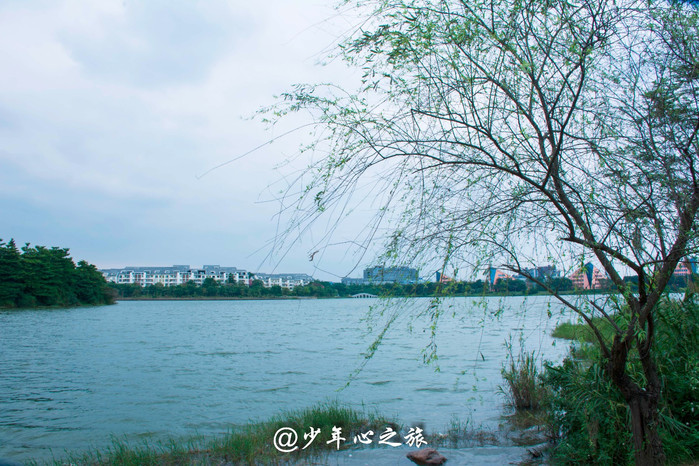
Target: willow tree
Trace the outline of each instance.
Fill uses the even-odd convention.
[[[602,268],[617,293],[604,301],[555,296],[590,325],[602,349],[605,372],[628,403],[637,464],[664,463],[663,447],[658,431],[661,382],[653,355],[654,315],[676,266],[696,251],[698,210],[699,50],[696,9],[679,3],[597,0],[468,0],[369,0],[358,2],[359,11],[368,13],[360,27],[340,44],[337,55],[362,72],[361,86],[353,93],[332,85],[298,85],[275,110],[277,115],[308,110],[319,130],[315,142],[306,148],[320,154],[304,178],[292,229],[329,214],[344,215],[348,199],[357,192],[372,193],[383,203],[367,237],[386,232],[387,255],[415,260],[437,258],[443,263],[457,263],[478,256],[482,263],[499,261],[512,271],[527,276],[527,267],[545,259],[575,268],[592,259]],[[615,328],[613,339],[605,339],[592,318],[600,316]],[[629,371],[629,358],[640,359],[644,375],[634,378]],[[637,277],[637,288],[623,278],[629,273]]]

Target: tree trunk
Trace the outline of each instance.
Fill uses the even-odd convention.
[[[666,460],[662,443],[658,430],[659,422],[660,381],[658,376],[657,369],[650,356],[649,351],[642,351],[641,357],[644,374],[647,380],[645,389],[638,386],[629,376],[626,372],[626,366],[630,345],[617,337],[612,347],[611,357],[607,365],[607,370],[614,384],[620,391],[627,403],[631,416],[631,430],[634,444],[635,462],[636,466],[657,465],[664,465]]]
[[[635,461],[636,465],[661,465],[665,464],[665,456],[663,447],[658,430],[659,422],[658,401],[657,396],[650,395],[645,391],[633,395],[631,399],[627,400],[631,414],[631,425],[633,437],[635,454]]]

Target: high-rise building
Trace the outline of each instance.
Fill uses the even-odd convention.
[[[607,277],[602,271],[595,267],[592,263],[588,262],[579,270],[574,273],[569,277],[576,289],[586,290],[593,289],[601,289]]]
[[[365,283],[376,284],[392,283],[403,284],[414,284],[419,282],[418,270],[404,266],[394,267],[376,266],[364,269],[363,278]]]

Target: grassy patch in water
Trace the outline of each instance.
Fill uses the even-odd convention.
[[[172,440],[154,445],[146,442],[136,447],[123,440],[113,440],[113,444],[102,451],[93,451],[81,454],[71,454],[66,458],[53,461],[57,465],[73,464],[78,465],[201,465],[224,464],[291,464],[337,449],[337,443],[327,443],[332,437],[332,427],[341,428],[341,435],[345,440],[340,443],[340,448],[351,442],[355,435],[371,430],[379,432],[390,426],[397,431],[401,429],[395,422],[373,414],[369,414],[335,403],[325,403],[307,409],[283,413],[267,421],[257,422],[235,427],[225,436],[208,440],[199,438],[180,441]],[[296,450],[289,453],[280,452],[272,445],[275,434],[280,428],[292,428],[297,434]],[[321,430],[309,446],[303,449],[308,442],[304,437],[312,428]]]
[[[469,448],[487,445],[498,445],[501,439],[498,432],[480,427],[473,427],[470,422],[461,420],[457,418],[453,418],[448,426],[445,428],[443,433],[434,433],[426,436],[427,446],[434,448],[442,447],[453,448]]]
[[[593,331],[586,323],[580,323],[564,322],[557,325],[552,334],[553,338],[558,338],[570,340],[574,340],[596,344],[597,340]],[[604,318],[598,317],[592,319],[593,324],[598,328],[605,339],[610,339],[614,334],[614,327]]]
[[[535,412],[542,408],[548,395],[547,390],[542,381],[535,352],[528,353],[522,352],[515,361],[510,353],[509,366],[502,369],[501,373],[506,383],[506,387],[501,387],[501,391],[508,396],[510,405],[518,412],[528,411]]]

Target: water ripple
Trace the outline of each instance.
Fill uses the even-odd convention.
[[[335,399],[390,415],[407,416],[431,426],[446,426],[454,416],[482,423],[494,422],[492,412],[505,401],[496,390],[501,381],[500,366],[506,353],[505,340],[520,333],[526,348],[544,352],[551,361],[562,356],[566,346],[551,347],[546,301],[529,298],[525,314],[517,302],[496,321],[466,298],[447,302],[455,307],[440,320],[437,343],[441,373],[421,364],[421,351],[429,342],[429,334],[421,331],[427,323],[424,317],[412,320],[413,332],[409,331],[407,313],[428,305],[429,300],[402,301],[403,310],[376,353],[366,362],[362,356],[384,324],[378,313],[371,333],[365,321],[370,304],[362,300],[125,302],[103,308],[0,312],[0,328],[3,334],[0,364],[0,457],[17,461],[51,459],[51,452],[109,446],[112,436],[136,439],[143,436],[164,441],[168,436],[219,434],[230,426]]]

